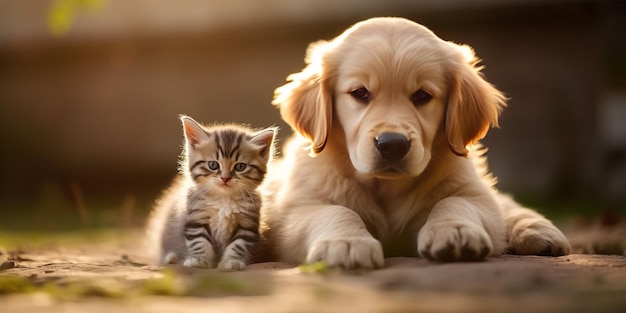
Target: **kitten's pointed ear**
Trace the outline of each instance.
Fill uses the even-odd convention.
[[[277,132],[277,128],[271,127],[262,130],[254,134],[250,141],[254,145],[259,147],[260,154],[265,158],[269,158],[270,152],[273,148],[273,143]]]
[[[208,140],[208,136],[201,125],[194,120],[190,117],[181,114],[180,118],[183,125],[184,135],[187,143],[193,146],[197,146],[201,142]]]

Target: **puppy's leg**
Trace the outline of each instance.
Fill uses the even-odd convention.
[[[368,231],[364,223],[358,214],[352,210],[341,206],[304,206],[290,212],[285,220],[286,224],[281,227],[280,244],[281,256],[290,255],[293,261],[310,263],[322,261],[329,267],[339,267],[347,269],[356,268],[378,268],[384,266],[384,258],[381,244]]]
[[[418,237],[418,250],[421,255],[429,259],[440,261],[472,261],[484,259],[488,255],[501,253],[504,247],[504,226],[496,204],[491,201],[471,201],[465,198],[457,197],[450,197],[442,200],[434,206],[425,224],[420,231]],[[484,204],[491,204],[493,210],[489,210]]]
[[[510,252],[515,254],[532,255],[541,255],[556,256],[565,255],[570,253],[570,247],[568,241],[562,232],[550,221],[538,213],[528,208],[523,207],[508,196],[500,194],[498,196],[503,212],[505,221]]]

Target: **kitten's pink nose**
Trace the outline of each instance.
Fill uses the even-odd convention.
[[[232,179],[230,178],[232,177],[221,177],[221,179],[224,183],[225,184]]]

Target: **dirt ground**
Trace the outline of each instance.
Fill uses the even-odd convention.
[[[481,262],[439,264],[416,258],[388,258],[384,269],[365,272],[342,272],[313,267],[301,267],[280,263],[251,264],[245,272],[221,273],[215,270],[191,269],[179,267],[161,268],[149,265],[140,248],[123,240],[68,248],[50,246],[5,252],[0,278],[18,278],[28,281],[29,292],[8,292],[1,279],[0,305],[2,312],[124,312],[390,312],[626,312],[626,258],[623,247],[626,228],[621,226],[610,232],[593,229],[568,235],[575,252],[597,253],[610,248],[622,255],[592,254],[573,254],[561,257],[520,256],[506,255]]]

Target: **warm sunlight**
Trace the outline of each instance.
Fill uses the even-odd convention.
[[[626,6],[617,0],[415,1],[391,0],[22,0],[0,2],[0,143],[0,305],[2,312],[117,310],[154,312],[211,309],[233,312],[543,311],[566,312],[626,311],[626,123]],[[485,160],[475,143],[484,134]]]

